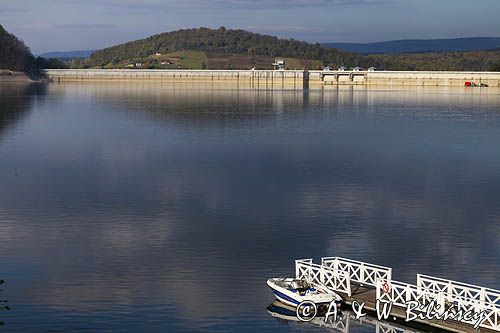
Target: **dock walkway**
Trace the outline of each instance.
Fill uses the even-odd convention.
[[[437,305],[436,309],[438,313],[451,309],[478,314],[482,312],[485,316],[479,327],[475,330],[474,325],[476,320],[465,318],[458,320],[451,319],[443,320],[432,320],[416,318],[413,322],[448,331],[457,332],[472,332],[495,333],[500,332],[500,291],[492,289],[425,275],[417,275],[417,284],[413,285],[393,280],[391,268],[338,257],[330,257],[321,259],[321,264],[314,264],[312,259],[295,260],[296,278],[303,278],[313,283],[321,284],[340,294],[348,306],[352,306],[353,302],[364,303],[363,312],[377,316],[377,301],[393,304],[388,320],[403,322],[406,318],[406,307],[410,301],[417,302],[422,306],[428,306],[431,302]],[[417,313],[417,308],[412,312]]]

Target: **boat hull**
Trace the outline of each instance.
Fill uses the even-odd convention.
[[[308,301],[312,302],[317,306],[328,305],[335,301],[339,306],[341,302],[341,299],[339,295],[330,291],[317,291],[315,288],[313,293],[300,295],[302,294],[298,292],[284,287],[282,282],[293,279],[284,279],[274,278],[267,281],[268,286],[272,291],[276,299],[284,304],[296,307],[303,301]]]

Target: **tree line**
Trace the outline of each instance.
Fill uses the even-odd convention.
[[[373,67],[389,70],[426,71],[500,71],[500,49],[487,51],[441,52],[406,54],[383,54],[363,55],[326,47],[317,43],[313,44],[292,39],[280,39],[273,36],[263,35],[242,30],[233,30],[222,27],[218,29],[201,28],[195,29],[186,29],[154,35],[147,38],[126,43],[103,49],[95,52],[87,59],[74,59],[65,61],[57,59],[45,59],[41,57],[35,57],[24,43],[14,35],[8,32],[0,24],[0,68],[31,73],[37,73],[44,68],[78,68],[101,67],[122,63],[128,61],[145,59],[157,53],[164,54],[180,51],[204,51],[208,58],[220,58],[238,55],[253,56],[281,57],[312,60],[320,61],[324,66]],[[251,63],[245,64],[240,65],[253,67]]]
[[[303,59],[312,59],[336,65],[348,63],[358,64],[362,57],[357,54],[324,47],[318,43],[314,44],[292,39],[280,39],[273,36],[263,35],[242,30],[232,30],[222,27],[218,29],[201,28],[195,29],[186,29],[154,35],[147,38],[122,44],[97,51],[90,56],[89,66],[104,66],[127,60],[145,58],[156,53],[162,54],[184,50],[201,51],[205,52],[209,57],[234,54],[256,56],[285,57]]]
[[[62,68],[66,67],[64,63],[57,59],[45,59],[41,57],[35,57],[25,43],[14,35],[5,30],[1,24],[0,27],[0,69],[6,69],[14,71],[24,72],[28,74],[39,74],[41,68]]]
[[[8,32],[0,24],[0,68],[13,70],[14,71],[31,72],[36,70],[35,58],[28,47],[19,39],[14,35]]]
[[[364,55],[335,49],[292,39],[280,39],[273,36],[263,35],[242,30],[232,30],[222,27],[218,29],[201,28],[197,29],[186,29],[154,35],[147,38],[126,43],[100,50],[92,54],[86,65],[98,67],[118,63],[125,60],[142,59],[156,53],[165,53],[183,50],[193,50],[205,52],[209,57],[214,56],[237,54],[258,56],[283,57],[313,60],[319,60],[326,66],[338,67],[343,66],[353,67],[360,66],[365,68],[374,67],[387,70],[426,71],[500,71],[500,50],[485,51],[437,52],[406,54],[382,54]]]
[[[441,52],[423,53],[401,54],[385,54],[367,55],[364,63],[374,66],[381,69],[408,71],[500,71],[500,49],[495,50],[483,51],[469,51]]]

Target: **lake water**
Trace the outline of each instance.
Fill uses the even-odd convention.
[[[500,289],[500,91],[495,89],[347,88],[303,91],[257,91],[216,87],[128,83],[24,85],[0,84],[0,278],[5,280],[0,298],[9,301],[10,311],[0,311],[1,332],[325,332],[325,327],[276,320],[265,309],[274,298],[265,283],[268,277],[294,275],[294,259],[341,256],[393,267],[394,279],[414,283],[417,272]],[[371,325],[352,325],[351,332],[376,332]]]

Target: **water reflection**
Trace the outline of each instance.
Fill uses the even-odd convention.
[[[424,114],[429,111],[446,115],[452,111],[462,111],[455,116],[461,116],[485,113],[480,107],[487,106],[498,106],[500,102],[500,90],[496,88],[480,89],[441,87],[368,87],[364,86],[342,87],[326,86],[322,89],[312,89],[308,91],[296,90],[270,90],[236,89],[231,85],[179,84],[174,85],[149,83],[66,83],[49,86],[51,93],[59,95],[84,96],[92,95],[94,99],[100,99],[104,102],[108,103],[112,101],[119,104],[125,104],[132,109],[136,106],[140,106],[137,111],[143,110],[144,106],[142,102],[148,101],[148,111],[160,106],[163,112],[171,111],[186,115],[193,111],[197,114],[201,112],[211,114],[217,113],[213,107],[206,108],[208,104],[214,106],[231,102],[233,107],[233,114],[240,110],[244,112],[250,110],[271,113],[282,112],[284,107],[298,109],[311,104],[329,110],[331,106],[347,106],[352,109],[360,107],[364,110],[368,107],[376,105],[383,105],[391,113],[400,105],[416,107],[419,114]],[[437,110],[432,107],[444,106],[444,110]],[[417,114],[400,113],[405,116],[413,116]],[[201,111],[196,107],[205,107],[206,111]],[[465,111],[459,107],[469,106]],[[177,109],[173,106],[184,106]],[[497,113],[492,112],[492,117]]]
[[[11,83],[6,84],[4,83],[0,84],[0,143],[5,133],[9,127],[15,127],[31,110],[33,103],[40,102],[46,92],[46,85],[37,83]]]
[[[335,317],[333,315],[326,318],[324,316],[319,316],[308,322],[302,322],[298,319],[294,308],[275,301],[266,308],[268,313],[282,323],[300,326],[308,326],[313,325],[332,332],[342,333],[357,332],[361,330],[368,332],[415,333],[420,333],[424,332],[394,322],[380,321],[372,317],[365,316],[357,320],[354,313],[350,311],[343,311]]]
[[[10,310],[10,307],[6,304],[8,304],[8,301],[4,299],[0,296],[0,313],[3,311]],[[5,281],[0,279],[0,286],[2,286],[3,285]],[[4,322],[0,320],[0,325],[4,325],[5,324]],[[0,289],[0,293],[1,292],[4,290]]]
[[[287,332],[295,328],[281,327],[262,310],[273,299],[265,284],[267,277],[291,275],[295,258],[339,255],[394,267],[395,278],[412,282],[416,273],[426,273],[498,288],[500,237],[500,209],[497,204],[500,188],[499,116],[500,94],[495,90],[453,90],[405,89],[390,91],[382,89],[328,89],[312,91],[267,91],[145,84],[50,84],[41,103],[38,97],[21,98],[25,116],[8,126],[0,141],[0,276],[10,282],[7,297],[15,309],[4,316],[10,331],[69,330],[118,331],[259,331]],[[3,106],[9,101],[8,93],[0,96]]]

